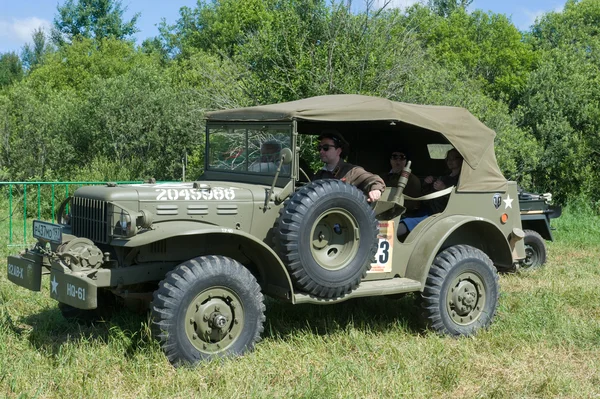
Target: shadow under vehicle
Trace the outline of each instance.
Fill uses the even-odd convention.
[[[150,304],[155,332],[168,359],[174,364],[191,364],[214,357],[238,355],[252,349],[260,339],[265,319],[264,295],[293,304],[333,304],[357,297],[394,295],[411,292],[419,293],[424,319],[433,330],[442,334],[467,336],[490,325],[495,316],[499,295],[498,270],[512,270],[525,256],[516,184],[505,179],[499,170],[494,153],[494,132],[462,108],[414,105],[359,95],[321,96],[285,103],[207,113],[205,172],[196,182],[172,184],[109,185],[79,188],[59,210],[59,224],[34,221],[35,246],[17,256],[8,256],[8,278],[15,284],[39,292],[43,274],[49,274],[51,297],[57,300],[65,318],[93,318],[115,298],[128,304]],[[373,207],[360,190],[340,180],[309,181],[309,171],[301,170],[300,148],[325,129],[336,129],[351,145],[349,161],[372,172],[387,173],[390,149],[399,145],[411,152],[412,165],[407,165],[397,187],[389,187]],[[417,202],[444,195],[449,196],[446,209],[425,219],[401,241],[396,236],[396,226],[407,213],[403,188],[412,169],[419,176],[444,174],[444,153],[455,147],[464,158],[459,183],[433,195],[411,199]],[[280,149],[278,155],[260,156],[261,144],[267,141]]]

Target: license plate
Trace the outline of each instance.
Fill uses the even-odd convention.
[[[62,226],[55,224],[41,221],[37,220],[33,220],[33,236],[38,239],[58,244],[62,244]]]

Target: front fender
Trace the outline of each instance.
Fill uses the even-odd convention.
[[[155,224],[152,229],[140,233],[128,239],[114,239],[110,245],[131,248],[141,247],[158,241],[175,237],[200,235],[208,237],[216,242],[230,242],[231,247],[240,248],[242,253],[250,260],[257,270],[257,278],[265,293],[289,301],[293,296],[292,282],[285,266],[274,250],[264,243],[244,231],[189,221],[170,221]],[[205,254],[230,256],[230,253],[212,253],[209,246]]]
[[[470,245],[481,250],[488,255],[495,265],[509,267],[513,264],[512,252],[509,243],[504,235],[493,222],[484,218],[459,215],[454,215],[448,217],[437,219],[426,228],[420,232],[420,236],[415,238],[416,244],[408,261],[406,277],[421,282],[423,287],[428,276],[430,267],[438,253],[451,246],[461,244]]]
[[[111,245],[119,247],[133,248],[138,247],[162,240],[174,237],[195,235],[202,234],[237,234],[245,236],[257,242],[262,243],[246,233],[238,230],[203,223],[188,221],[166,221],[168,222],[155,223],[152,228],[141,232],[130,238],[116,238],[111,241]]]

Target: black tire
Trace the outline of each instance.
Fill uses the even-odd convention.
[[[369,269],[377,250],[377,242],[378,227],[373,210],[368,203],[364,194],[354,186],[338,180],[327,179],[314,181],[304,186],[295,193],[281,210],[277,226],[275,246],[287,267],[296,288],[317,297],[328,298],[341,297],[356,288]]]
[[[488,256],[480,250],[466,245],[458,245],[449,248],[438,254],[432,265],[421,297],[422,305],[424,310],[423,315],[428,325],[438,333],[453,336],[470,336],[480,329],[488,327],[492,322],[498,306],[499,284],[497,272]]]
[[[195,363],[217,357],[237,356],[251,350],[260,339],[265,319],[265,307],[259,285],[254,277],[245,267],[235,260],[221,256],[202,256],[182,263],[166,275],[155,292],[152,306],[153,328],[169,361],[176,366]]]
[[[542,267],[546,261],[546,245],[544,240],[539,233],[533,230],[524,230],[525,235],[524,240],[526,258],[519,263],[519,271],[531,271]]]
[[[95,323],[108,321],[110,319],[117,308],[117,298],[110,292],[100,287],[97,292],[97,308],[89,310],[79,309],[63,303],[58,302],[58,307],[62,315],[66,320],[78,323],[84,325],[91,325]]]

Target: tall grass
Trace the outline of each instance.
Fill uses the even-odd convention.
[[[6,280],[6,262],[0,262],[0,397],[17,398],[113,397],[126,398],[240,397],[365,398],[396,397],[600,397],[600,270],[598,266],[600,251],[600,219],[590,208],[570,207],[555,221],[555,243],[548,243],[549,259],[546,267],[532,273],[501,276],[502,293],[497,317],[490,329],[470,338],[441,337],[422,329],[412,294],[397,300],[385,298],[357,299],[333,306],[291,305],[268,300],[264,338],[254,352],[240,358],[209,362],[192,369],[171,367],[150,332],[147,316],[121,312],[107,322],[87,327],[68,322],[62,318],[54,301],[49,298],[48,280],[44,280],[42,293],[34,293],[17,287]],[[0,228],[0,239],[6,238],[6,230],[4,224]],[[0,249],[3,257],[14,250]]]

